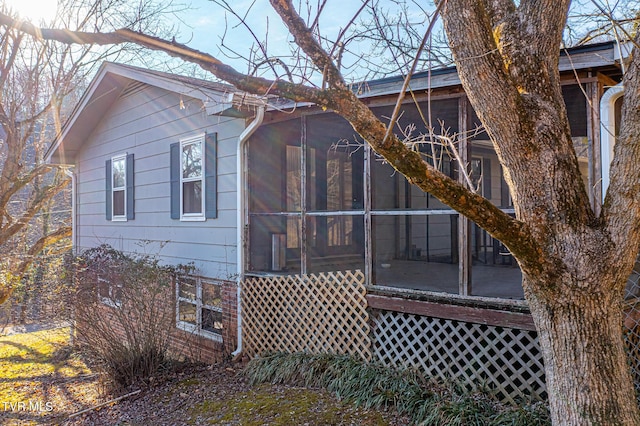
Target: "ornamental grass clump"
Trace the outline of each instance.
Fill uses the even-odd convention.
[[[413,424],[426,425],[497,425],[525,425],[530,426],[551,424],[546,403],[525,404],[516,407],[499,402],[488,393],[466,391],[464,387],[451,383],[445,383],[426,378],[419,372],[413,369],[393,369],[377,363],[367,363],[349,356],[322,354],[317,355],[276,353],[252,359],[243,372],[252,384],[267,383],[326,388],[342,399],[353,402],[366,408],[393,409],[410,418]]]

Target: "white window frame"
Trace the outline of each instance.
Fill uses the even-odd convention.
[[[206,164],[205,143],[205,134],[180,140],[180,151],[179,149],[180,167],[179,171],[180,177],[180,220],[185,221],[206,221],[205,211],[206,205],[205,201],[206,191],[205,184],[206,186],[205,171]],[[199,143],[201,148],[201,173],[199,177],[191,178],[183,178],[183,164],[182,160],[183,150],[186,145],[196,144]],[[200,213],[184,213],[184,184],[190,182],[196,182],[201,181],[201,209]]]
[[[98,283],[96,289],[97,297],[101,303],[110,307],[115,308],[120,308],[122,304],[122,300],[117,297],[118,289],[122,290],[122,284],[114,284],[107,279],[101,277],[97,277]],[[100,288],[101,283],[104,283],[108,291],[108,296],[101,295]]]
[[[111,181],[111,213],[112,214],[111,221],[127,221],[127,154],[125,153],[111,158],[111,173],[110,177]],[[114,169],[115,162],[119,161],[122,160],[124,165],[124,186],[115,187],[114,176]],[[124,209],[122,215],[115,215],[115,195],[116,191],[122,191],[124,198]]]
[[[207,305],[202,303],[202,293],[203,283],[209,285],[216,285],[221,286],[222,284],[214,281],[210,281],[198,276],[189,276],[189,278],[194,280],[196,291],[196,300],[180,296],[180,281],[177,277],[175,286],[176,298],[176,328],[180,329],[184,331],[205,337],[221,343],[223,339],[221,334],[202,329],[202,308],[222,313],[223,311],[221,307]],[[194,305],[196,309],[196,324],[180,320],[180,302],[188,303]]]
[[[476,187],[471,189],[474,191],[478,188],[480,190],[479,195],[485,196],[484,173],[485,173],[484,166],[484,158],[481,156],[477,156],[475,155],[471,157],[471,161],[469,169],[469,177],[471,181],[473,178],[472,173],[473,169],[472,168],[472,163],[477,160],[479,163],[480,174],[477,176],[478,180],[476,183]]]

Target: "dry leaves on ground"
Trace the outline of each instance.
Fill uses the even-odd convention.
[[[240,364],[188,365],[156,377],[143,387],[124,390],[117,394],[106,394],[103,380],[67,345],[68,327],[0,337],[0,424],[5,425],[120,425],[262,425],[407,425],[407,420],[392,412],[364,409],[339,400],[324,390],[277,385],[250,386],[240,373],[242,368]],[[140,391],[113,403],[108,401],[139,390]]]

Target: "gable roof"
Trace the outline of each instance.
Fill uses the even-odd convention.
[[[238,111],[231,112],[232,102],[238,91],[232,86],[201,79],[140,68],[128,65],[105,62],[100,68],[89,86],[73,110],[71,115],[45,154],[45,160],[51,163],[68,164],[73,162],[77,153],[81,146],[108,110],[121,95],[144,84],[154,86],[186,96],[201,100],[208,115],[218,114],[243,115]]]
[[[140,68],[133,66],[106,62],[101,67],[73,111],[71,115],[45,155],[46,162],[64,164],[73,162],[80,147],[110,107],[122,94],[143,84],[151,85],[186,96],[201,100],[208,115],[216,114],[243,117],[253,115],[256,105],[266,105],[265,101],[237,90],[231,85],[175,74]],[[560,71],[606,69],[618,69],[620,60],[628,55],[630,48],[628,42],[618,46],[615,42],[605,42],[566,49],[561,52],[559,67]],[[425,90],[461,85],[455,66],[420,72],[413,75],[411,81],[412,91]],[[397,94],[402,85],[403,76],[396,76],[353,84],[352,88],[362,99]],[[271,102],[279,105],[273,109],[284,109],[310,104],[270,98]]]

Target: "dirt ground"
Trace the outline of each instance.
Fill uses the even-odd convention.
[[[172,375],[167,382],[151,387],[122,401],[61,422],[65,425],[233,425],[406,425],[408,421],[388,411],[367,410],[342,402],[327,392],[319,389],[309,389],[276,385],[250,386],[240,374],[240,366],[232,364],[220,364],[212,366],[193,367]]]
[[[406,425],[408,420],[391,411],[369,410],[341,401],[324,390],[265,384],[256,386],[249,385],[241,373],[242,365],[230,363],[211,365],[184,365],[174,371],[164,373],[144,385],[112,393],[107,392],[106,381],[86,364],[82,356],[68,347],[68,328],[52,329],[0,337],[0,425],[138,425],[143,426],[172,425]]]

